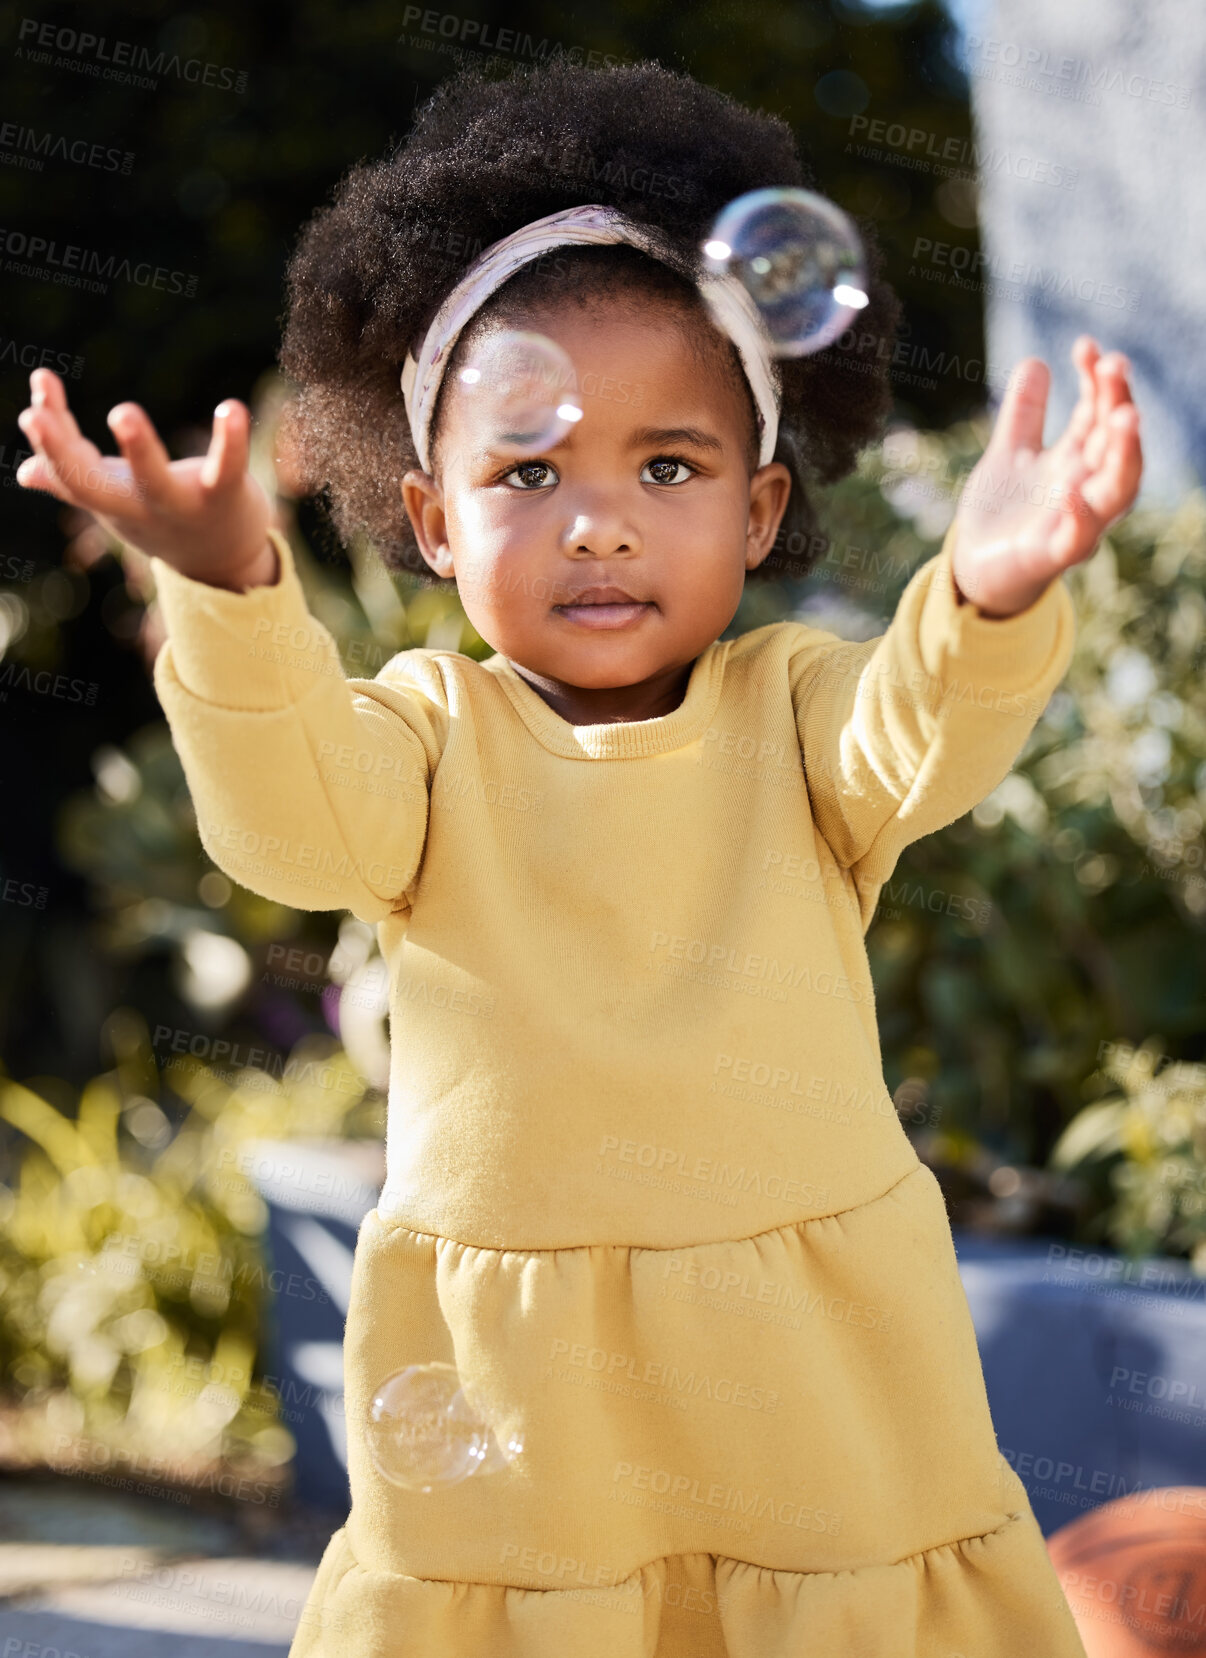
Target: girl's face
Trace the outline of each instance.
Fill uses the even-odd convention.
[[[550,310],[524,325],[552,339],[567,352],[576,370],[584,416],[559,443],[519,462],[493,449],[487,417],[454,374],[444,387],[438,448],[439,480],[414,470],[403,478],[403,498],[424,559],[440,576],[454,575],[465,612],[483,640],[563,697],[572,716],[574,688],[588,693],[584,706],[623,705],[623,699],[590,699],[589,692],[667,682],[721,635],[737,610],[745,575],[768,554],[789,496],[790,474],[774,462],[749,475],[750,421],[749,399],[725,360],[719,338],[707,340],[680,310],[659,299],[637,313],[630,301]]]

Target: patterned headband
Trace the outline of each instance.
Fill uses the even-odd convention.
[[[431,420],[448,361],[463,329],[488,298],[522,266],[552,248],[572,243],[593,244],[628,243],[686,275],[684,256],[651,227],[638,224],[614,208],[591,203],[549,214],[492,243],[473,261],[438,310],[426,334],[417,360],[408,352],[400,379],[415,451],[423,471],[431,471],[428,442]],[[774,457],[779,421],[779,378],[770,351],[767,335],[751,298],[736,277],[728,274],[695,278],[696,286],[736,348],[757,408],[761,467]]]

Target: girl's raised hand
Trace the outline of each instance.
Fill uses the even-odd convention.
[[[21,486],[44,490],[88,512],[115,535],[150,556],[156,556],[193,579],[239,591],[277,580],[277,555],[266,533],[273,519],[273,505],[248,470],[250,413],[243,403],[231,398],[218,406],[208,452],[203,456],[171,461],[151,421],[139,405],[128,401],[115,406],[107,416],[122,456],[105,456],[82,434],[69,408],[62,380],[46,367],[31,372],[31,404],[17,418],[34,452],[15,473]]]
[[[1062,436],[1045,451],[1041,442],[1051,373],[1041,358],[1025,358],[1016,368],[1005,395],[987,448],[968,478],[960,498],[952,566],[957,589],[986,615],[1006,617],[1029,607],[1064,569],[1089,558],[1107,527],[1129,510],[1137,493],[1142,467],[1138,414],[1127,383],[1128,361],[1117,351],[1103,357],[1093,337],[1084,334],[1075,341],[1071,354],[1080,374],[1080,396]]]

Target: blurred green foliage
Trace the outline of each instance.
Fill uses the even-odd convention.
[[[330,1037],[300,1043],[280,1077],[246,1065],[230,1076],[188,1058],[170,1059],[161,1076],[145,1023],[134,1009],[118,1009],[105,1023],[115,1063],[72,1099],[54,1085],[61,1109],[29,1087],[0,1078],[0,1115],[25,1141],[11,1184],[0,1185],[0,1365],[6,1393],[23,1405],[7,1429],[6,1458],[87,1467],[118,1459],[187,1482],[216,1464],[268,1476],[292,1457],[292,1437],[278,1419],[276,1390],[262,1377],[262,1332],[270,1281],[261,1245],[267,1210],[238,1153],[257,1142],[331,1137],[379,1127],[378,1100]]]
[[[1154,1042],[1135,1047],[1126,1043],[1111,1044],[1104,1055],[1102,1073],[1113,1091],[1077,1116],[1052,1151],[1054,1166],[1079,1172],[1093,1183],[1096,1201],[1089,1239],[1103,1238],[1131,1255],[1158,1252],[1188,1254],[1196,1272],[1206,1277],[1206,1064],[1168,1061]]]

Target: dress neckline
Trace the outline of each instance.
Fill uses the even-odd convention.
[[[525,725],[545,748],[562,757],[574,759],[608,759],[641,758],[681,748],[700,736],[712,718],[719,700],[723,672],[731,641],[718,640],[706,647],[693,664],[682,702],[670,713],[644,720],[575,725],[556,713],[499,651],[481,665],[494,673]]]

